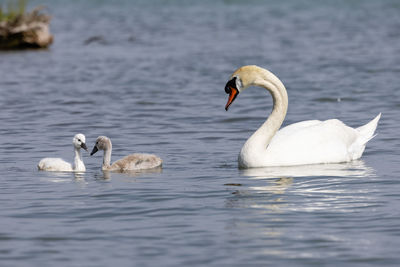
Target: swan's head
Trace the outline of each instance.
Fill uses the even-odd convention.
[[[230,105],[231,105],[238,95],[241,92],[248,88],[249,86],[254,85],[257,80],[261,77],[262,73],[267,71],[255,65],[247,65],[249,66],[244,66],[236,70],[231,76],[225,87],[225,91],[229,96],[228,101],[225,107],[227,111]]]
[[[88,150],[86,144],[85,139],[85,135],[84,135],[80,133],[78,134],[76,134],[73,139],[73,144],[76,149],[78,149],[82,148],[87,151]]]
[[[99,136],[96,140],[96,142],[92,150],[90,155],[96,154],[95,153],[99,150],[106,150],[111,148],[111,141],[108,137],[104,136]]]

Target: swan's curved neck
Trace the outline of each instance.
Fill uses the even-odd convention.
[[[85,171],[85,167],[83,162],[82,160],[81,151],[80,149],[75,147],[74,150],[74,164],[73,169],[79,171]]]
[[[254,157],[258,157],[262,154],[266,152],[267,147],[273,137],[279,129],[283,122],[287,112],[288,105],[288,101],[287,92],[282,82],[273,74],[267,71],[263,71],[259,76],[252,84],[253,85],[263,87],[269,91],[273,99],[273,108],[272,112],[266,121],[262,125],[246,142],[242,149],[241,154],[250,154],[250,150]]]
[[[111,159],[112,145],[110,144],[111,145],[104,150],[103,159],[102,169],[105,170],[103,169],[108,169],[110,167],[111,163]]]

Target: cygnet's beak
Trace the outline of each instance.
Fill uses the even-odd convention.
[[[85,143],[82,143],[81,145],[81,149],[82,148],[86,151],[88,151],[88,149]]]
[[[231,105],[239,93],[239,92],[236,88],[229,85],[230,82],[229,81],[225,87],[225,92],[230,95],[229,96],[228,101],[225,107],[225,109],[227,112],[230,105]]]
[[[98,150],[97,146],[95,145],[92,150],[90,154],[91,156],[97,152]]]

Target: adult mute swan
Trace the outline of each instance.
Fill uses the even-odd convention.
[[[283,166],[330,163],[348,162],[360,158],[368,141],[374,137],[374,132],[381,115],[376,116],[372,121],[358,128],[352,128],[347,126],[341,121],[334,119],[323,121],[311,120],[294,123],[279,130],[286,115],[288,104],[287,92],[282,82],[268,70],[252,65],[242,67],[234,72],[225,87],[225,91],[229,96],[225,109],[226,111],[239,94],[250,86],[259,86],[268,90],[273,98],[273,110],[269,117],[255,133],[246,141],[241,150],[238,159],[239,167],[244,168],[275,166]]]
[[[84,148],[87,152],[87,147],[85,143],[85,136],[80,133],[74,136],[73,140],[74,152],[75,156],[73,165],[67,162],[60,158],[43,158],[38,164],[38,170],[49,171],[72,172],[84,172],[86,169],[84,164],[82,160],[80,148]]]
[[[94,154],[99,150],[104,150],[103,161],[102,166],[102,170],[111,171],[122,172],[137,171],[149,169],[160,168],[162,165],[162,160],[158,156],[150,154],[131,154],[117,161],[110,165],[111,159],[112,145],[111,141],[108,137],[104,136],[99,136],[96,141],[96,143],[90,155]]]

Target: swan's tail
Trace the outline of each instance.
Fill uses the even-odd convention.
[[[365,148],[365,146],[368,142],[370,140],[376,136],[375,132],[377,125],[378,127],[378,122],[381,117],[381,113],[379,113],[373,120],[364,125],[357,128],[356,129],[358,133],[359,133],[357,138],[353,144],[349,147],[349,154],[351,158],[351,159],[355,160],[360,158],[364,152]]]
[[[349,149],[349,153],[351,157],[353,160],[357,159],[361,157],[365,149],[365,147],[368,141],[375,137],[374,133],[377,127],[378,122],[381,116],[380,112],[373,120],[366,124],[360,127],[359,127],[355,129],[360,133],[358,137],[355,141],[350,147]]]
[[[378,122],[381,116],[381,113],[379,113],[375,118],[368,123],[364,125],[357,128],[356,129],[360,134],[360,143],[364,145],[370,140],[374,137],[375,137],[374,133],[377,127]]]

